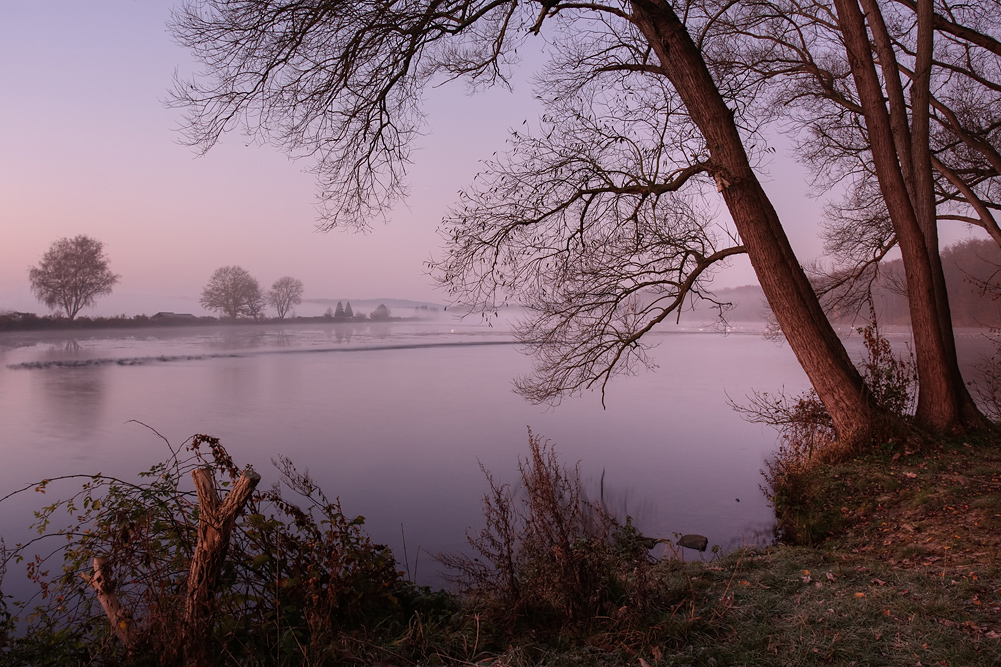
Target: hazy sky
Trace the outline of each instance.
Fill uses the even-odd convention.
[[[306,298],[399,298],[443,302],[425,274],[424,261],[440,252],[436,228],[459,188],[468,184],[484,159],[503,147],[508,129],[536,116],[528,84],[516,82],[514,94],[500,89],[469,97],[461,83],[432,91],[426,100],[430,126],[410,171],[411,197],[386,226],[378,223],[368,235],[315,231],[314,183],[304,163],[291,162],[275,148],[250,145],[244,136],[232,133],[203,158],[178,143],[181,112],[163,107],[175,70],[185,77],[197,69],[187,52],[173,42],[165,26],[173,1],[159,0],[0,0],[0,300],[0,309],[45,311],[31,296],[26,273],[56,238],[87,234],[103,241],[114,271],[123,276],[114,293],[83,314],[152,313],[162,310],[198,312],[197,299],[208,277],[219,266],[237,264],[249,270],[267,288],[278,276],[291,275],[304,281]],[[819,204],[805,197],[804,172],[786,156],[779,156],[765,180],[803,262],[821,253],[816,233]],[[756,282],[746,260],[738,260],[717,279],[721,287]]]

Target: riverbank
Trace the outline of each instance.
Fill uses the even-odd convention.
[[[995,440],[955,440],[923,451],[887,449],[875,455],[837,465],[816,467],[797,481],[802,492],[792,513],[814,544],[734,552],[715,564],[689,566],[684,575],[693,582],[694,603],[686,610],[691,620],[682,628],[684,639],[661,664],[715,664],[770,665],[774,664],[943,665],[1001,664],[1001,456]]]
[[[590,542],[595,518],[583,519],[592,528],[571,538],[565,551],[553,544],[521,557],[514,569],[500,562],[470,571],[486,578],[469,580],[462,596],[409,585],[402,570],[395,576],[385,569],[384,551],[361,538],[351,520],[341,526],[351,538],[340,542],[341,584],[349,584],[355,549],[383,580],[366,575],[357,582],[366,589],[311,589],[353,601],[317,625],[303,623],[323,600],[295,594],[302,581],[284,578],[266,582],[278,550],[242,554],[263,578],[258,602],[227,597],[215,632],[223,664],[540,665],[917,665],[1001,664],[1001,455],[994,439],[959,439],[917,451],[887,448],[873,455],[834,466],[818,466],[802,476],[795,508],[811,544],[742,548],[702,560],[697,551],[669,549],[667,557],[651,563],[627,523],[609,526],[598,542]],[[77,664],[83,657],[125,660],[98,608],[80,633],[47,633],[12,641],[5,650],[11,664],[30,664],[33,655],[51,657],[47,664]],[[530,544],[532,521],[547,529],[534,535],[550,535],[556,528],[547,520],[568,514],[566,505],[545,500],[549,481],[573,481],[554,467],[555,460],[535,457],[523,482],[544,494],[522,530],[520,545]],[[247,524],[252,539],[265,542],[266,523],[254,513]],[[494,573],[515,575],[523,585],[508,597]],[[129,550],[151,535],[139,533],[132,517]],[[163,654],[133,655],[129,662],[156,664]],[[284,537],[282,558],[304,547]],[[505,493],[500,486],[487,495],[496,501]],[[50,614],[62,600],[52,593]],[[497,528],[499,514],[486,522]],[[245,619],[231,615],[246,608]]]
[[[813,544],[743,548],[707,561],[662,560],[651,572],[663,590],[671,591],[675,600],[640,623],[545,643],[535,641],[533,632],[515,639],[495,656],[468,656],[462,659],[497,665],[754,665],[950,665],[1001,664],[1001,454],[995,439],[955,440],[920,452],[888,448],[874,455],[833,466],[818,466],[798,481],[803,485],[799,518],[810,525]]]
[[[950,665],[1001,664],[1001,455],[995,439],[956,440],[921,451],[886,449],[876,454],[834,466],[818,466],[798,481],[804,490],[797,516],[808,525],[813,544],[742,548],[708,561],[661,560],[649,574],[673,601],[638,623],[614,627],[614,621],[592,633],[539,642],[535,630],[514,639],[494,655],[466,655],[461,660],[494,665],[747,665]]]

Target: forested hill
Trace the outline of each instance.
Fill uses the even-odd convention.
[[[1001,248],[991,240],[967,240],[943,249],[942,258],[949,294],[953,322],[956,327],[1001,327]],[[873,294],[873,301],[880,324],[905,325],[909,323],[907,300],[901,292],[904,284],[902,263],[899,259],[882,263],[879,270],[879,279]],[[768,309],[760,288],[754,285],[716,290],[719,300],[733,302],[733,308],[725,315],[730,322],[765,321]],[[693,322],[711,319],[714,313],[705,305],[699,305],[694,312],[685,312],[681,321]],[[851,315],[834,318],[843,321],[851,321]],[[862,312],[862,319],[866,318],[868,313]]]

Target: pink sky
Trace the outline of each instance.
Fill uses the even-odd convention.
[[[200,312],[196,299],[214,268],[232,263],[245,267],[266,287],[280,276],[291,275],[304,281],[306,298],[395,298],[445,302],[424,273],[424,261],[439,253],[440,241],[435,232],[444,212],[480,167],[479,161],[502,149],[508,129],[536,116],[528,84],[516,81],[514,94],[499,89],[469,97],[460,83],[429,92],[427,104],[430,126],[410,171],[411,197],[386,226],[378,223],[368,235],[315,232],[314,183],[304,164],[291,162],[275,148],[252,145],[240,134],[229,135],[202,159],[177,141],[181,112],[162,106],[176,69],[183,77],[196,69],[187,52],[173,43],[165,25],[172,2],[147,0],[46,0],[42,2],[0,0],[0,229],[0,310],[46,311],[30,294],[27,273],[56,238],[87,234],[103,241],[113,270],[123,276],[114,293],[83,314],[152,313],[162,310]],[[803,262],[821,253],[816,233],[819,203],[805,197],[804,171],[786,156],[779,156],[765,180]],[[756,282],[744,259],[719,275],[720,287]]]

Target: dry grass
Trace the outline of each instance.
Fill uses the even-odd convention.
[[[523,496],[488,477],[487,530],[473,537],[496,559],[474,567],[465,598],[413,588],[391,619],[340,628],[329,613],[329,632],[315,632],[323,646],[297,647],[295,631],[286,635],[279,653],[241,652],[233,642],[219,664],[246,665],[330,664],[552,666],[623,665],[973,665],[1001,663],[1001,453],[993,441],[959,441],[919,451],[886,449],[852,461],[812,466],[795,481],[805,509],[795,514],[812,544],[738,550],[710,561],[652,560],[636,548],[642,541],[581,494],[576,469],[562,466],[549,446],[533,438],[529,456],[521,462]],[[81,664],[80,646],[53,633],[22,647],[15,664]],[[265,643],[247,626],[238,631],[249,646]],[[136,656],[136,663],[156,664],[157,656]],[[15,656],[7,648],[0,661]]]

